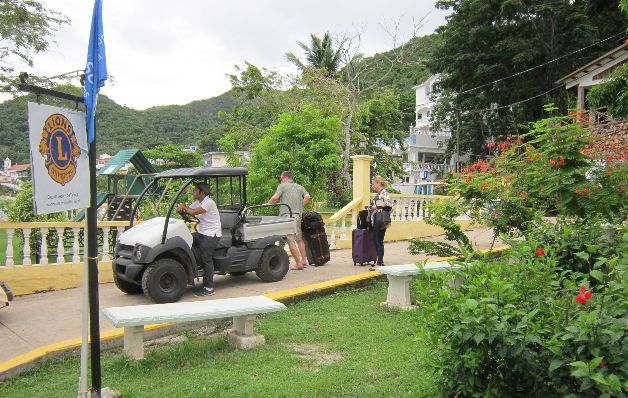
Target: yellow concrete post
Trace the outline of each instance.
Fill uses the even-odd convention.
[[[373,156],[365,155],[355,155],[350,157],[353,161],[353,199],[361,198],[362,202],[359,208],[362,208],[369,205],[370,201],[370,165],[373,159]]]

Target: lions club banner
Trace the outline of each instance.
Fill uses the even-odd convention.
[[[85,113],[41,104],[28,103],[28,117],[30,136],[30,151],[32,168],[34,213],[39,215],[49,213],[89,207],[89,169],[87,153],[80,148],[87,148],[87,142],[85,120]]]

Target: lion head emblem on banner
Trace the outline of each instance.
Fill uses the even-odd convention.
[[[39,151],[45,160],[45,167],[47,168],[49,176],[56,182],[63,186],[75,177],[77,169],[77,160],[80,154],[80,150],[72,124],[68,118],[61,114],[53,114],[46,119],[42,133],[42,137],[39,144]]]

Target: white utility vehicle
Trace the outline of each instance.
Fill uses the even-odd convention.
[[[0,281],[0,308],[4,307],[9,306],[9,302],[13,300],[13,294],[11,290],[7,284],[3,281]]]
[[[182,297],[187,286],[194,284],[194,279],[202,276],[204,271],[198,264],[194,252],[200,249],[194,245],[191,229],[197,221],[194,217],[176,212],[176,204],[187,201],[182,195],[196,183],[207,183],[211,188],[210,196],[218,206],[222,227],[222,237],[213,257],[215,273],[239,276],[253,270],[261,280],[268,282],[280,281],[286,275],[289,265],[288,256],[282,245],[286,235],[296,233],[295,221],[291,217],[273,216],[258,216],[254,214],[256,209],[278,205],[246,206],[246,182],[247,170],[243,168],[222,168],[199,167],[168,170],[157,174],[140,196],[131,214],[131,227],[119,236],[116,243],[113,264],[114,281],[119,289],[128,294],[143,293],[156,303],[176,302]],[[163,198],[167,194],[172,196],[164,216],[152,218],[134,225],[133,221],[144,197],[159,195]],[[182,219],[173,218],[177,213]]]

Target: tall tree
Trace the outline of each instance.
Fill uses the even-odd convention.
[[[50,38],[59,26],[70,22],[64,15],[56,11],[48,9],[42,2],[31,0],[1,0],[0,5],[0,82],[3,86],[12,81],[11,76],[14,71],[14,66],[10,59],[14,57],[32,66],[33,65],[32,56],[47,49],[50,43]]]
[[[390,180],[403,174],[401,159],[398,155],[400,150],[405,150],[405,140],[408,136],[408,132],[402,126],[403,113],[399,108],[399,98],[390,88],[375,93],[359,107],[356,116],[355,130],[359,133],[354,135],[353,147],[359,147],[363,153],[374,156],[373,166],[376,173]]]
[[[626,20],[618,9],[618,1],[582,0],[569,1],[565,0],[548,1],[544,0],[518,1],[506,0],[439,0],[436,7],[452,11],[446,25],[439,28],[440,42],[430,63],[433,71],[442,74],[438,87],[443,95],[434,114],[436,127],[447,127],[455,132],[459,127],[461,148],[480,154],[484,142],[492,136],[511,131],[518,126],[542,117],[542,104],[552,101],[564,109],[568,106],[567,92],[555,83],[558,79],[615,46],[623,39],[622,33],[626,26]],[[614,35],[614,40],[600,41]],[[450,140],[451,145],[457,140]]]
[[[349,171],[349,158],[353,148],[351,144],[352,138],[356,131],[354,127],[354,118],[360,102],[366,100],[374,93],[387,87],[389,75],[407,61],[408,53],[411,48],[410,42],[401,45],[388,52],[382,53],[378,63],[374,63],[364,57],[359,51],[361,43],[359,37],[347,41],[347,45],[343,47],[342,54],[345,65],[340,72],[339,82],[342,87],[341,97],[346,107],[346,115],[343,119],[343,178],[347,188],[351,183],[351,177]]]
[[[310,37],[310,44],[308,45],[300,41],[296,42],[305,52],[307,64],[305,64],[295,55],[291,52],[286,53],[286,59],[301,69],[304,69],[309,66],[314,68],[326,70],[326,75],[330,77],[335,75],[341,64],[342,49],[344,40],[337,44],[337,48],[334,48],[333,40],[327,31],[321,38],[312,33]]]
[[[319,110],[305,105],[300,111],[283,113],[277,123],[270,128],[268,133],[254,148],[250,165],[250,173],[248,181],[250,188],[251,203],[263,203],[272,195],[276,187],[280,173],[287,170],[292,172],[296,180],[308,190],[312,196],[314,201],[322,201],[328,198],[330,186],[341,168],[339,140],[341,128],[340,118],[334,116],[327,116]]]

